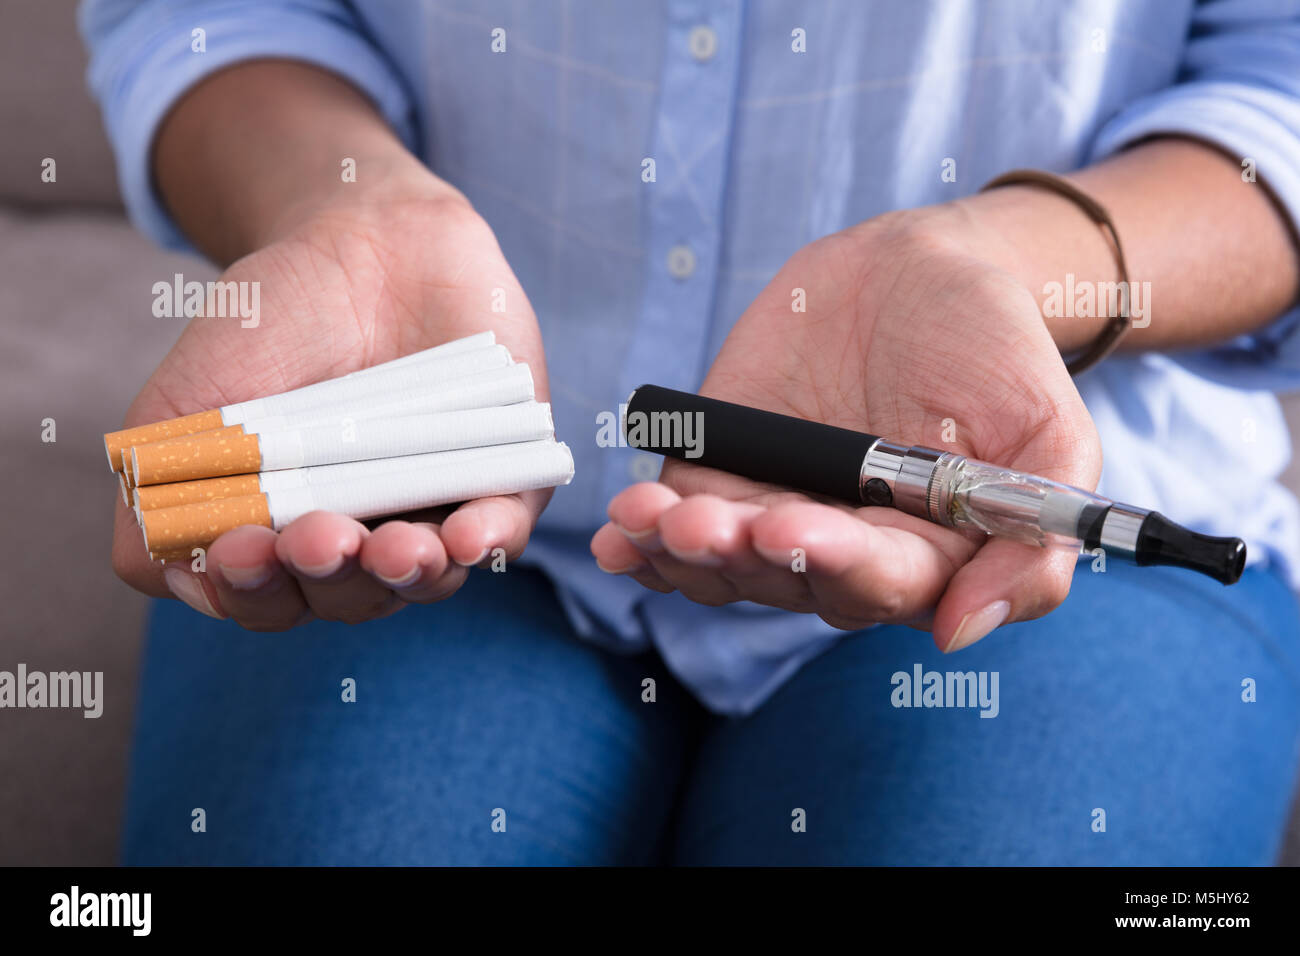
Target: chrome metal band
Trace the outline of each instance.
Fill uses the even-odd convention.
[[[950,473],[964,459],[960,456],[920,446],[905,446],[879,438],[867,452],[860,471],[859,489],[862,500],[867,501],[866,484],[873,479],[882,480],[889,486],[894,508],[942,524],[949,525]]]
[[[1116,503],[1108,510],[1102,526],[1099,542],[1104,551],[1126,557],[1132,557],[1136,555],[1140,529],[1150,511]]]
[[[927,495],[927,517],[932,521],[944,526],[953,526],[951,507],[952,501],[952,491],[962,464],[967,461],[966,457],[952,453],[942,453],[932,472]]]
[[[920,447],[912,447],[904,457],[894,490],[895,500],[895,507],[908,513],[929,519],[929,498],[932,479],[937,465],[944,453]]]
[[[880,438],[871,445],[863,461],[860,475],[859,488],[860,494],[870,479],[877,478],[886,482],[892,492],[904,459],[909,449],[908,447]]]

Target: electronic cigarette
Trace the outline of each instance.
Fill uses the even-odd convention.
[[[1159,513],[1108,500],[1094,493],[950,452],[900,444],[881,437],[646,384],[629,397],[623,425],[629,446],[771,483],[861,505],[888,506],[947,527],[974,530],[1035,545],[1094,550],[1141,565],[1170,565],[1191,569],[1230,585],[1238,580],[1246,563],[1246,547],[1240,538],[1207,536],[1184,528]]]

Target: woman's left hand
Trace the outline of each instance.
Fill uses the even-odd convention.
[[[964,202],[885,215],[808,245],[792,257],[736,323],[700,390],[704,395],[979,458],[1089,489],[1095,488],[1102,462],[1098,437],[1030,290],[1013,274],[1014,250]],[[743,600],[818,615],[837,628],[858,629],[874,623],[904,623],[929,629],[945,652],[967,646],[1005,622],[1035,618],[1055,608],[1067,595],[1076,559],[1071,552],[1039,549],[1005,539],[977,539],[892,509],[823,503],[803,494],[680,461],[667,460],[659,481],[632,486],[611,500],[608,522],[594,536],[591,549],[602,569],[628,575],[657,592],[676,590],[706,606]],[[807,312],[794,311],[802,290]]]

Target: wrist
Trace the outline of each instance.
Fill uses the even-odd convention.
[[[290,196],[271,214],[261,218],[248,239],[255,250],[290,236],[312,221],[346,219],[365,221],[377,217],[381,220],[394,205],[433,207],[450,210],[471,208],[469,202],[459,190],[437,176],[404,149],[399,155],[380,155],[357,158],[357,181],[344,183],[337,175],[334,181],[324,181]]]
[[[152,164],[158,192],[181,230],[205,253],[223,265],[285,236],[316,215],[389,197],[435,198],[460,196],[410,154],[363,94],[337,75],[303,63],[268,60],[242,63],[212,75],[185,95],[161,125],[153,147]]]
[[[990,264],[1016,277],[1035,298],[1049,332],[1061,353],[1072,352],[1093,342],[1108,322],[1107,302],[1094,292],[1122,279],[1114,253],[1102,229],[1069,198],[1035,186],[1007,185],[946,204],[966,227],[971,248]],[[1075,308],[1073,290],[1093,289],[1092,308]]]

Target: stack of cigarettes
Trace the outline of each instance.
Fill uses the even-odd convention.
[[[361,520],[441,505],[568,484],[574,475],[573,460],[567,445],[555,441],[550,405],[535,401],[532,375],[526,364],[517,364],[491,332],[483,332],[334,379],[275,395],[106,434],[104,447],[128,507],[133,507],[152,561],[186,560],[230,529],[249,523],[278,530],[310,510],[329,510]]]

